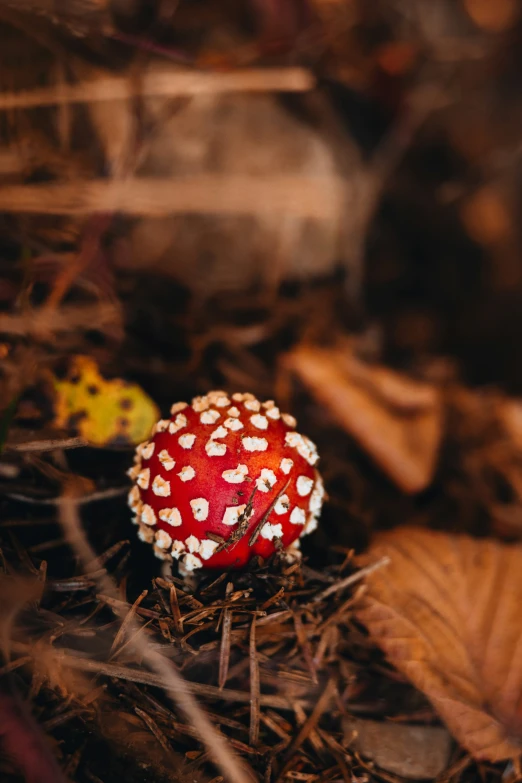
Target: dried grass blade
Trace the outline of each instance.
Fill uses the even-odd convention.
[[[181,614],[177,595],[177,591],[175,585],[170,585],[170,605],[172,616],[174,620],[175,628],[178,634],[182,635],[184,631],[183,630],[183,620]]]
[[[138,707],[134,707],[134,711],[144,722],[158,741],[165,752],[171,757],[174,755],[166,737],[155,722],[148,713]]]
[[[95,502],[121,496],[128,492],[128,487],[117,487],[85,494],[77,500],[79,505],[86,505]],[[61,498],[43,498],[33,497],[19,493],[9,493],[5,492],[6,496],[15,500],[20,500],[27,504],[36,505],[57,505]],[[75,440],[79,441],[73,445],[66,448],[73,448],[89,446],[89,443],[80,438],[74,439],[71,438],[71,441]],[[48,449],[42,450],[54,450],[55,446],[52,446]],[[43,449],[34,449],[40,451]]]
[[[252,747],[256,747],[259,741],[260,713],[260,680],[259,665],[256,646],[256,615],[253,616],[250,632],[249,649],[250,671],[250,689],[251,693],[250,708],[250,719],[249,742]]]
[[[150,620],[142,625],[138,625],[133,634],[127,634],[127,638],[123,640],[122,644],[115,651],[110,657],[110,660],[119,656],[123,651],[128,646],[132,647],[136,639],[139,634],[144,634],[146,630],[153,622],[153,620]]]
[[[223,610],[223,619],[221,643],[220,650],[219,673],[218,680],[219,688],[223,689],[227,680],[230,660],[231,638],[231,630],[233,614],[232,610],[228,608]]]
[[[266,611],[269,607],[281,600],[285,592],[285,588],[281,587],[276,593],[269,598],[262,604],[260,608],[262,611]]]
[[[100,554],[93,563],[86,564],[85,571],[85,575],[93,576],[92,572],[98,569],[101,574],[104,569],[105,564],[121,551],[123,547],[128,546],[131,542],[127,539],[121,539]],[[141,603],[142,597],[135,602],[137,606]],[[79,503],[83,497],[78,499]]]
[[[214,761],[232,783],[251,783],[254,774],[246,767],[245,762],[240,762],[223,737],[215,728],[205,712],[196,701],[189,683],[180,675],[171,662],[153,648],[144,636],[135,633],[140,627],[131,619],[128,624],[128,633],[135,635],[132,644],[136,651],[161,681],[161,685],[197,732],[201,740],[207,747]],[[59,519],[70,543],[84,564],[94,561],[96,556],[84,533],[79,516],[77,504],[74,497],[75,489],[67,486],[59,508]],[[101,589],[118,599],[118,588],[107,574],[101,574],[98,578]]]
[[[344,579],[337,582],[316,595],[313,599],[313,603],[317,603],[334,594],[342,591],[346,588],[360,581],[372,573],[389,564],[390,562],[390,558],[385,556],[381,558],[374,563],[361,569],[355,573],[350,575]]]
[[[112,596],[101,594],[97,595],[98,600],[104,603],[113,609],[116,614],[124,617],[129,605],[120,598],[113,598]],[[136,613],[140,616],[147,617],[156,620],[161,619],[161,615],[159,612],[137,606],[136,609]],[[99,579],[99,576],[95,578]]]

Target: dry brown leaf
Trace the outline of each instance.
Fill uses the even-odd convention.
[[[522,601],[522,547],[505,545],[492,540],[478,540],[415,528],[404,527],[377,536],[365,560],[389,556],[391,561],[388,567],[376,572],[368,581],[368,593],[357,614],[395,667],[409,678],[431,701],[457,740],[476,758],[497,761],[518,756],[522,750],[522,625],[520,621]]]
[[[310,346],[302,346],[285,357],[285,366],[297,374],[321,403],[328,408],[333,417],[353,436],[375,461],[404,492],[420,492],[430,483],[435,466],[442,432],[442,405],[437,389],[431,385],[418,382],[382,366],[367,365],[356,358],[349,347],[326,349]]]

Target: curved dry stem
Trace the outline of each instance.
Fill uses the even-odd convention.
[[[129,642],[147,666],[155,672],[163,681],[165,690],[173,702],[184,714],[207,748],[212,759],[220,769],[226,780],[232,783],[251,783],[255,778],[252,771],[237,758],[222,735],[215,728],[192,694],[187,683],[170,662],[159,653],[155,651],[144,636],[138,633],[140,626],[135,619],[130,619],[126,625],[126,635]],[[92,568],[98,559],[84,533],[78,510],[78,501],[72,488],[66,488],[64,493],[58,504],[58,516],[66,537],[70,545],[84,564]],[[120,594],[114,582],[103,568],[95,578],[103,592],[116,599],[121,599]],[[126,614],[130,606],[124,605],[125,612],[118,611],[119,602],[111,607],[118,614]]]

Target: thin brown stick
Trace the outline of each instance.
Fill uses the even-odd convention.
[[[116,212],[139,216],[162,217],[166,215],[194,213],[199,214],[225,214],[244,215],[273,214],[322,220],[330,220],[339,214],[346,201],[347,187],[340,178],[332,176],[273,176],[269,177],[202,175],[191,177],[166,179],[148,178],[73,180],[59,183],[28,185],[13,185],[0,188],[0,210],[6,212],[67,215],[84,215],[99,211]]]
[[[332,678],[328,683],[325,689],[316,704],[313,710],[301,728],[298,735],[292,743],[286,755],[286,759],[285,764],[279,776],[278,780],[283,779],[289,763],[296,752],[315,729],[321,717],[326,710],[335,691],[335,682]]]
[[[238,524],[233,530],[229,538],[221,542],[215,551],[215,554],[233,547],[246,533],[249,526],[249,522],[253,512],[253,500],[257,491],[257,486],[254,486],[251,494],[247,501],[245,508],[238,518]]]
[[[87,441],[80,437],[72,437],[68,438],[62,438],[39,440],[33,440],[25,442],[15,443],[6,442],[5,447],[5,451],[30,452],[41,452],[50,451],[58,449],[70,449],[83,447],[87,445]],[[54,502],[54,500],[50,501],[46,500],[45,502]]]
[[[183,619],[180,611],[176,588],[175,585],[171,585],[169,590],[170,606],[172,615],[177,633],[181,635],[184,633],[183,626]]]
[[[249,649],[250,673],[250,689],[251,695],[250,708],[249,744],[255,748],[259,740],[260,714],[260,680],[259,665],[256,646],[256,615],[253,616],[250,632]]]
[[[148,594],[148,590],[144,589],[136,599],[123,620],[114,638],[110,651],[110,659],[112,659],[118,650],[120,644],[125,638],[129,624],[133,621],[137,610],[142,602]]]
[[[128,492],[128,487],[117,487],[86,494],[78,498],[78,505],[87,505],[89,503],[121,496]],[[40,498],[28,496],[20,493],[6,493],[6,496],[12,499],[22,501],[29,504],[38,505],[57,505],[60,501],[60,497],[50,498]],[[77,446],[69,446],[69,448],[75,448],[81,446],[85,446],[90,445],[85,440]],[[53,450],[51,449],[41,449],[44,450]],[[19,451],[25,451],[23,448]],[[28,452],[33,449],[27,449]]]
[[[130,608],[129,604],[120,598],[118,599],[110,595],[110,596],[98,593],[97,597],[98,601],[102,602],[113,609],[114,612],[120,616],[124,616],[128,608]],[[156,620],[161,619],[161,614],[158,612],[137,606],[134,612],[140,616],[141,616]]]
[[[249,546],[253,546],[256,542],[259,535],[264,525],[268,519],[278,501],[286,491],[289,485],[290,481],[289,479],[272,501],[269,507],[261,519],[252,533],[249,542]]]
[[[316,603],[321,601],[333,594],[339,592],[363,579],[367,576],[383,567],[387,566],[390,562],[390,558],[388,556],[384,556],[374,563],[365,567],[343,579],[335,583],[314,597],[311,603]]]
[[[227,607],[223,610],[222,625],[222,632],[220,650],[218,684],[220,689],[224,689],[228,675],[230,658],[231,638],[231,630],[233,614],[232,609]],[[228,582],[226,589],[227,597],[233,591],[233,584]]]
[[[226,73],[216,73],[188,70],[172,67],[164,67],[144,73],[140,80],[122,76],[111,76],[98,72],[95,78],[75,84],[63,84],[23,91],[0,93],[0,110],[60,105],[71,103],[90,103],[96,101],[110,101],[127,100],[135,96],[159,97],[188,96],[234,92],[308,91],[314,87],[315,79],[310,71],[298,67],[236,70]]]
[[[76,651],[67,649],[59,649],[53,646],[53,653],[58,656],[60,663],[64,666],[80,671],[164,689],[168,687],[163,676],[146,671],[115,663],[108,663],[80,657]],[[197,696],[223,702],[249,704],[251,699],[251,692],[234,689],[219,689],[219,687],[184,680],[184,687]],[[292,711],[295,705],[283,696],[264,694],[260,696],[260,705],[283,711]],[[13,651],[34,658],[38,650],[32,645],[19,642],[11,642],[10,647]],[[299,703],[304,707],[311,705],[303,698]]]
[[[165,752],[174,760],[174,755],[170,746],[167,738],[156,723],[148,713],[136,706],[134,709],[135,713],[141,718],[155,737]]]

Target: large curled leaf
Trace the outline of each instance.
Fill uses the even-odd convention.
[[[490,540],[480,540],[404,527],[377,536],[368,556],[372,560],[385,556],[390,558],[390,565],[374,573],[368,581],[368,593],[357,615],[393,665],[429,698],[457,740],[477,758],[496,761],[517,756],[522,752],[522,546],[506,545]]]

